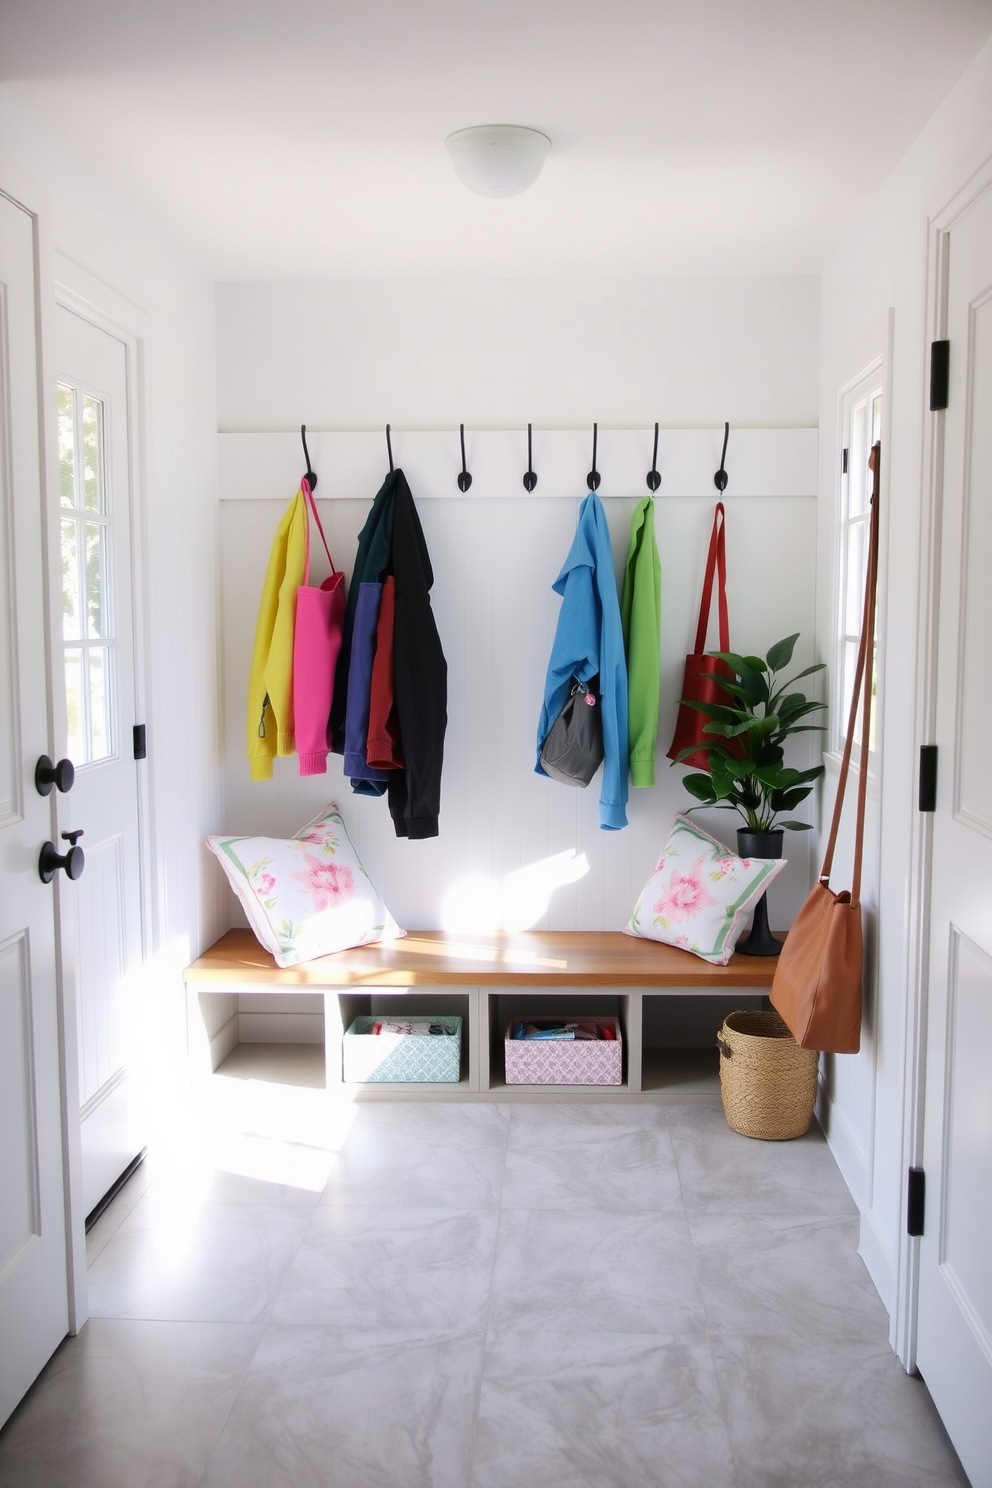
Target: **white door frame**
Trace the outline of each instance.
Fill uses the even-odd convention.
[[[933,815],[915,812],[912,833],[908,915],[909,951],[901,1057],[902,1083],[901,1216],[905,1214],[908,1170],[923,1163],[929,995],[929,912],[932,864]],[[936,729],[936,674],[940,587],[940,541],[943,498],[944,414],[924,411],[916,654],[914,758],[919,758],[919,746],[934,741]],[[949,232],[981,194],[992,188],[992,159],[989,155],[963,182],[942,198],[929,215],[926,280],[926,346],[946,336]],[[907,1371],[916,1368],[920,1241],[907,1235],[901,1217],[897,1242],[895,1301],[891,1334],[894,1349]],[[928,387],[920,388],[924,410],[928,410]],[[925,375],[928,382],[930,364],[925,356]]]
[[[125,348],[128,443],[128,472],[131,502],[130,559],[132,578],[131,624],[133,629],[135,719],[149,724],[146,657],[147,625],[145,598],[147,591],[142,400],[147,319],[143,311],[57,252],[54,256],[54,301],[119,340]],[[63,1123],[69,1157],[66,1175],[66,1203],[69,1264],[70,1322],[76,1333],[89,1316],[85,1255],[85,1206],[82,1196],[82,1165],[80,1152],[75,969],[69,948],[75,943],[74,907],[69,895],[57,896],[56,930],[64,1036],[62,1041]],[[147,960],[153,940],[152,824],[148,764],[137,772],[140,929],[142,958]],[[46,532],[48,561],[60,553],[58,478],[55,408],[55,354],[46,359],[46,447],[49,469]],[[53,583],[49,601],[50,629],[49,654],[50,709],[57,738],[66,738],[65,700],[61,669],[53,665],[61,626],[58,589]],[[126,726],[122,727],[122,742],[126,748],[128,735]]]

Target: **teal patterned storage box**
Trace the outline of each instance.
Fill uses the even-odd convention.
[[[461,1033],[462,1016],[417,1014],[415,1019],[441,1025],[445,1031],[439,1034],[399,1034],[383,1032],[377,1035],[370,1031],[379,1018],[365,1015],[357,1016],[343,1037],[343,1079],[345,1083],[458,1083],[460,1076]]]

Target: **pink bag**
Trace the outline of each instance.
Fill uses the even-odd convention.
[[[332,569],[331,575],[318,587],[309,587],[310,551],[310,522],[307,523],[304,583],[297,591],[293,662],[293,681],[296,743],[301,777],[327,773],[328,729],[336,666],[342,642],[345,607],[344,573],[335,569],[309,483],[305,478],[301,485],[309,510],[313,515]]]

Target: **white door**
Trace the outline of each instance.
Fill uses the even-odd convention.
[[[129,457],[126,348],[120,340],[66,308],[58,307],[56,333],[61,552],[62,638],[52,665],[55,677],[64,679],[67,731],[66,753],[75,766],[75,785],[61,805],[61,821],[81,831],[87,867],[77,887],[76,914],[62,919],[63,956],[76,990],[83,1212],[89,1214],[145,1145],[140,1082],[133,1077],[140,1008],[141,917],[137,785],[133,732],[135,722]]]
[[[51,754],[46,691],[46,650],[42,543],[44,500],[40,465],[38,347],[33,218],[8,198],[0,194],[0,1420],[2,1424],[68,1331],[67,1273],[53,884],[43,885],[38,872],[39,850],[53,832],[52,803],[35,790],[34,773],[38,757]]]
[[[969,209],[950,231],[947,329],[951,359],[950,398],[945,427],[937,686],[938,799],[934,823],[931,900],[931,948],[924,1151],[927,1192],[926,1232],[921,1243],[918,1363],[974,1488],[992,1486],[992,1044],[992,773],[988,765],[992,723],[992,208],[992,188]]]

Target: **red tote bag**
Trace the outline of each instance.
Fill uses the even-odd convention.
[[[729,624],[726,589],[725,509],[722,502],[718,502],[715,510],[703,584],[694,650],[686,659],[680,699],[733,706],[733,699],[708,673],[719,673],[733,680],[734,672],[725,662],[704,654],[715,576],[718,588],[719,651],[730,651]],[[708,717],[694,709],[680,704],[674,737],[667,757],[676,762],[681,751],[693,745],[707,745],[717,742],[716,736],[703,733]],[[679,761],[688,767],[709,772],[706,753],[701,751]]]

